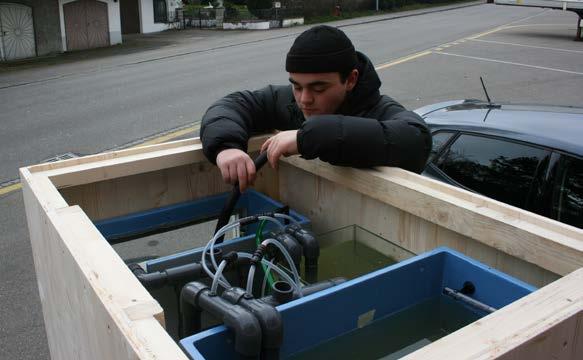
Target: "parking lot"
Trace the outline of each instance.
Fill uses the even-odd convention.
[[[574,41],[577,16],[573,13],[554,10],[540,10],[540,12],[525,19],[437,46],[377,67],[383,83],[383,90],[403,103],[406,107],[415,108],[436,102],[462,98],[486,99],[479,78],[483,78],[492,101],[520,103],[583,106],[583,41]],[[512,11],[517,11],[517,7],[503,7]]]

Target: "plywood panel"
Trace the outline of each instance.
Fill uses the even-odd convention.
[[[164,206],[195,199],[205,196],[230,190],[232,188],[223,182],[219,172],[214,165],[200,163],[202,164],[180,166],[168,169],[140,174],[62,189],[61,192],[69,205],[80,205],[93,221]]]
[[[352,198],[346,196],[346,188],[392,206],[411,215],[398,217],[399,238],[429,240],[424,234],[432,234],[431,226],[427,227],[425,222],[438,225],[497,250],[560,275],[566,274],[583,266],[583,231],[549,219],[517,209],[465,191],[448,186],[396,168],[383,168],[368,170],[333,167],[318,161],[305,161],[296,156],[283,160],[293,166],[289,168],[303,169],[314,176],[314,180],[310,180],[308,175],[303,174],[302,191],[309,193],[322,192],[321,187],[311,182],[322,178],[334,183],[338,201],[334,214],[349,208],[358,215],[357,204]],[[310,199],[308,195],[295,193],[287,198],[296,203],[306,202],[302,206],[307,208],[319,202],[314,202],[315,196]],[[302,178],[295,172],[281,176],[281,192],[288,191],[285,177],[296,179]],[[413,246],[425,247],[415,240]],[[408,216],[415,215],[423,221]],[[335,195],[329,194],[329,199]]]
[[[59,201],[47,202],[42,200],[46,195],[43,182],[31,176],[25,170],[21,173],[23,177],[23,189],[35,265],[50,351],[53,359],[149,359],[160,358],[187,359],[156,319],[163,320],[161,307],[146,291],[93,226],[79,207],[63,207]],[[156,341],[150,342],[145,333],[156,336]],[[58,193],[48,196],[58,198]]]
[[[282,182],[281,189],[282,198],[294,208],[306,212],[314,224],[314,230],[320,234],[349,225],[356,224],[372,232],[417,254],[434,249],[439,246],[448,246],[493,267],[505,272],[537,287],[543,286],[559,278],[559,276],[538,266],[516,258],[476,240],[442,227],[383,202],[309,173],[288,165],[282,165],[280,177]],[[291,187],[286,179],[293,179]]]
[[[93,226],[91,221],[79,207],[69,207],[70,203],[79,203],[94,218],[108,217],[185,200],[228,189],[214,167],[204,161],[199,143],[193,141],[98,155],[65,163],[47,164],[20,170],[41,298],[52,358],[139,359],[161,358],[184,359],[184,355],[162,328],[163,317],[160,310]],[[397,169],[364,170],[334,167],[320,162],[292,158],[283,161],[278,173],[266,168],[257,186],[311,217],[316,231],[325,231],[356,223],[418,253],[445,244],[519,277],[531,277],[543,284],[557,277],[583,266],[583,232],[578,230]],[[504,355],[511,359],[542,355],[569,354],[565,359],[581,359],[581,316],[583,297],[583,268],[529,296],[411,355],[411,359],[489,359]],[[250,148],[255,151],[261,143],[255,138]],[[557,350],[558,343],[567,350]]]

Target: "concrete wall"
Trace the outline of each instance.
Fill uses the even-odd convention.
[[[158,32],[166,30],[170,28],[169,24],[163,23],[154,23],[154,19],[153,0],[139,0],[140,12],[140,21],[141,33],[147,33]],[[177,0],[166,0],[167,8],[168,13],[174,13],[176,8],[182,7],[181,1]]]
[[[58,0],[0,0],[1,3],[14,3],[26,5],[32,7],[35,38],[37,56],[41,56],[62,51],[61,32],[59,21],[59,17]]]
[[[107,4],[108,8],[108,17],[109,31],[110,45],[113,45],[122,43],[121,24],[120,10],[118,1],[110,0],[97,0]],[[72,2],[77,0],[58,0],[59,2],[58,10],[59,10],[60,25],[62,37],[62,50],[67,52],[67,46],[65,26],[63,6],[64,4]]]

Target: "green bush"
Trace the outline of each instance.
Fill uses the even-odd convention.
[[[224,4],[225,9],[224,16],[225,18],[232,19],[237,19],[239,15],[239,11],[236,7],[234,3],[225,1]]]
[[[261,19],[263,17],[264,17],[266,12],[261,10],[271,9],[272,5],[272,0],[247,0],[247,7],[250,12],[254,15]]]

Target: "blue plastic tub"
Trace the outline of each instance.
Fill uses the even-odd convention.
[[[147,234],[174,228],[184,225],[212,219],[218,217],[230,193],[224,193],[191,201],[135,213],[127,215],[94,222],[97,228],[109,242],[118,242],[123,239],[134,238]],[[254,190],[249,190],[244,192],[239,199],[233,213],[238,213],[242,217],[274,210],[284,205]],[[200,260],[201,247],[152,260],[146,263],[147,271],[160,271],[170,267],[177,266]],[[224,247],[225,252],[232,250],[248,251],[256,247],[253,241],[258,224],[245,225],[243,231],[248,235],[226,241],[218,247]],[[308,226],[310,221],[304,216],[290,209],[290,215],[303,225]],[[275,225],[267,221],[264,231],[266,233],[275,229]]]
[[[220,213],[230,193],[223,193],[191,201],[135,213],[123,216],[97,221],[95,225],[105,238],[112,243],[120,242],[129,239],[139,238],[154,233],[162,232],[196,223],[216,219]],[[282,204],[254,190],[250,189],[241,194],[233,213],[243,217],[262,213],[281,208]],[[160,289],[151,290],[151,294],[160,304],[164,308],[166,325],[166,329],[173,338],[178,340],[178,313],[176,291],[173,286],[167,286]],[[162,271],[177,266],[200,261],[203,248],[197,247],[146,261],[144,265],[147,272]],[[223,249],[224,253],[231,251],[253,252],[256,248],[254,237],[259,224],[250,224],[242,227],[242,232],[249,235],[227,240],[215,247]],[[310,225],[309,219],[290,209],[290,215],[305,227]],[[264,234],[276,228],[271,222],[266,222],[264,229]]]
[[[442,247],[349,281],[340,285],[277,307],[282,315],[284,326],[284,341],[280,353],[282,359],[293,357],[305,351],[344,335],[354,333],[358,328],[366,329],[373,328],[378,322],[401,313],[412,307],[432,299],[446,297],[443,293],[445,287],[457,290],[461,289],[466,282],[472,282],[475,288],[472,298],[497,309],[509,304],[535,290],[533,287],[450,249]],[[180,345],[192,359],[239,359],[232,346],[233,339],[229,330],[222,325],[180,340]],[[429,312],[428,319],[417,319],[409,327],[424,326],[425,322],[433,321],[438,314]],[[473,313],[476,319],[488,314],[460,302],[460,306]],[[319,354],[319,358],[332,358],[332,355]],[[346,359],[352,357],[344,353]]]

